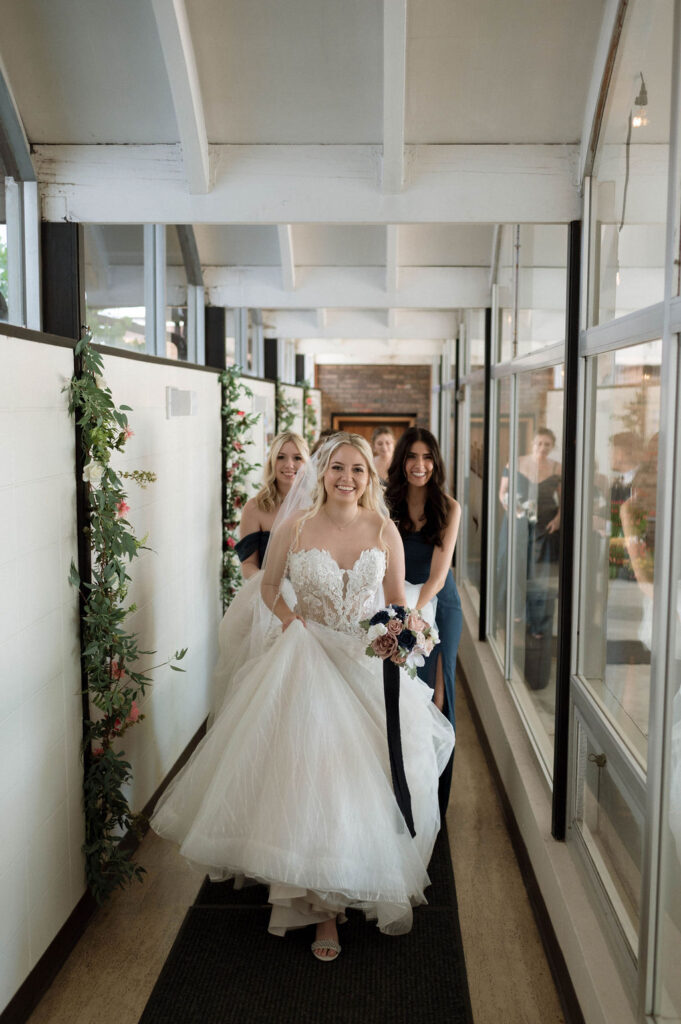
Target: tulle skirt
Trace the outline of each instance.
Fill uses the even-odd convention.
[[[306,627],[295,620],[283,634],[279,627],[260,637],[258,654],[246,647],[215,721],[193,756],[160,800],[151,823],[156,833],[180,843],[182,855],[216,879],[249,878],[269,885],[273,910],[269,929],[277,934],[326,918],[350,906],[362,909],[383,931],[397,935],[411,928],[412,907],[425,901],[424,890],[428,884],[427,866],[440,824],[437,793],[438,778],[455,744],[452,727],[431,702],[431,691],[425,684],[401,671],[400,709],[404,765],[411,793],[416,837],[411,838],[395,801],[388,757],[381,662],[364,655],[365,641],[309,620]]]

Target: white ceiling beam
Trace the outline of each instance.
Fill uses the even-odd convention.
[[[498,267],[501,237],[501,225],[497,224],[494,227],[491,249],[489,274],[488,281],[490,296],[491,296],[493,285],[497,282]]]
[[[407,0],[384,0],[383,7],[383,142],[382,165],[382,189],[384,193],[400,193],[404,184],[404,159],[406,67]]]
[[[296,286],[295,265],[293,246],[293,233],[291,224],[278,225],[278,237],[280,253],[281,265],[282,286],[287,291],[294,291]]]
[[[399,257],[398,248],[398,225],[387,225],[386,230],[386,291],[393,292],[398,289],[399,279],[399,266],[398,261]]]
[[[312,338],[296,341],[296,354],[314,354],[316,363],[389,364],[411,364],[421,365],[430,363],[433,358],[439,358],[443,351],[444,343],[443,339],[415,338],[385,338],[369,335],[368,337]],[[419,342],[418,349],[414,344],[415,340]]]
[[[189,195],[185,187],[180,147],[169,145],[38,146],[34,147],[33,159],[41,186],[44,219],[107,223],[199,223],[253,224],[308,223],[364,224],[441,223],[566,223],[581,216],[581,202],[576,184],[578,147],[566,145],[430,145],[410,147],[410,188],[402,193],[382,196],[378,179],[379,146],[210,146],[215,180],[209,195]]]
[[[298,285],[295,293],[284,291],[281,287],[278,267],[239,268],[204,267],[204,280],[210,304],[232,307],[247,306],[251,307],[301,309],[333,308],[378,309],[398,308],[443,309],[485,306],[488,300],[487,268],[401,267],[400,288],[393,292],[385,292],[383,270],[379,267],[315,267],[299,268]]]
[[[316,321],[318,329],[323,332],[326,328],[328,319],[327,310],[321,307],[317,309]]]
[[[156,21],[172,96],[181,146],[187,184],[190,194],[200,195],[210,192],[210,173],[209,152],[204,113],[197,67],[184,0],[151,0]]]

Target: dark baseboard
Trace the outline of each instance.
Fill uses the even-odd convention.
[[[99,908],[90,892],[86,891],[60,930],[7,1006],[0,1014],[0,1024],[24,1024],[47,991],[85,931],[88,924]],[[148,820],[158,800],[168,785],[185,764],[206,732],[205,720],[142,811],[143,816]],[[128,832],[121,842],[121,847],[131,854],[137,849],[142,837]],[[148,831],[148,823],[144,830]]]
[[[549,914],[536,878],[533,866],[516,820],[481,720],[471,694],[470,687],[460,664],[457,664],[457,681],[462,684],[466,692],[471,714],[482,749],[500,799],[505,821],[544,949],[564,1016],[567,1024],[585,1024],[585,1020]]]

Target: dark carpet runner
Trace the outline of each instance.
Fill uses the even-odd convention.
[[[315,934],[312,928],[293,931],[283,939],[268,934],[267,888],[257,885],[235,891],[231,883],[204,883],[193,906],[189,910],[141,1018],[139,1024],[473,1024],[451,862],[446,832],[439,834],[429,871],[432,884],[427,891],[428,905],[415,908],[413,929],[407,936],[385,937],[358,912],[349,912],[349,921],[338,929],[343,953],[332,965],[316,961],[308,948]]]

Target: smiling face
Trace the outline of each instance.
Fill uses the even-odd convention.
[[[387,462],[391,461],[395,445],[393,435],[385,433],[377,436],[373,443],[373,454],[382,458]]]
[[[433,457],[429,447],[423,441],[416,441],[408,448],[404,462],[404,472],[409,486],[424,487],[429,481],[433,473],[434,463]]]
[[[533,453],[536,458],[547,458],[550,453],[553,449],[555,443],[551,436],[547,434],[542,433],[535,435],[533,442]]]
[[[275,477],[277,488],[281,493],[285,493],[289,490],[298,471],[305,461],[297,447],[293,441],[286,441],[281,447],[276,457],[275,464]]]
[[[367,487],[369,480],[369,471],[365,460],[361,453],[351,445],[342,444],[333,452],[323,479],[327,499],[345,504],[353,504],[359,501]]]

